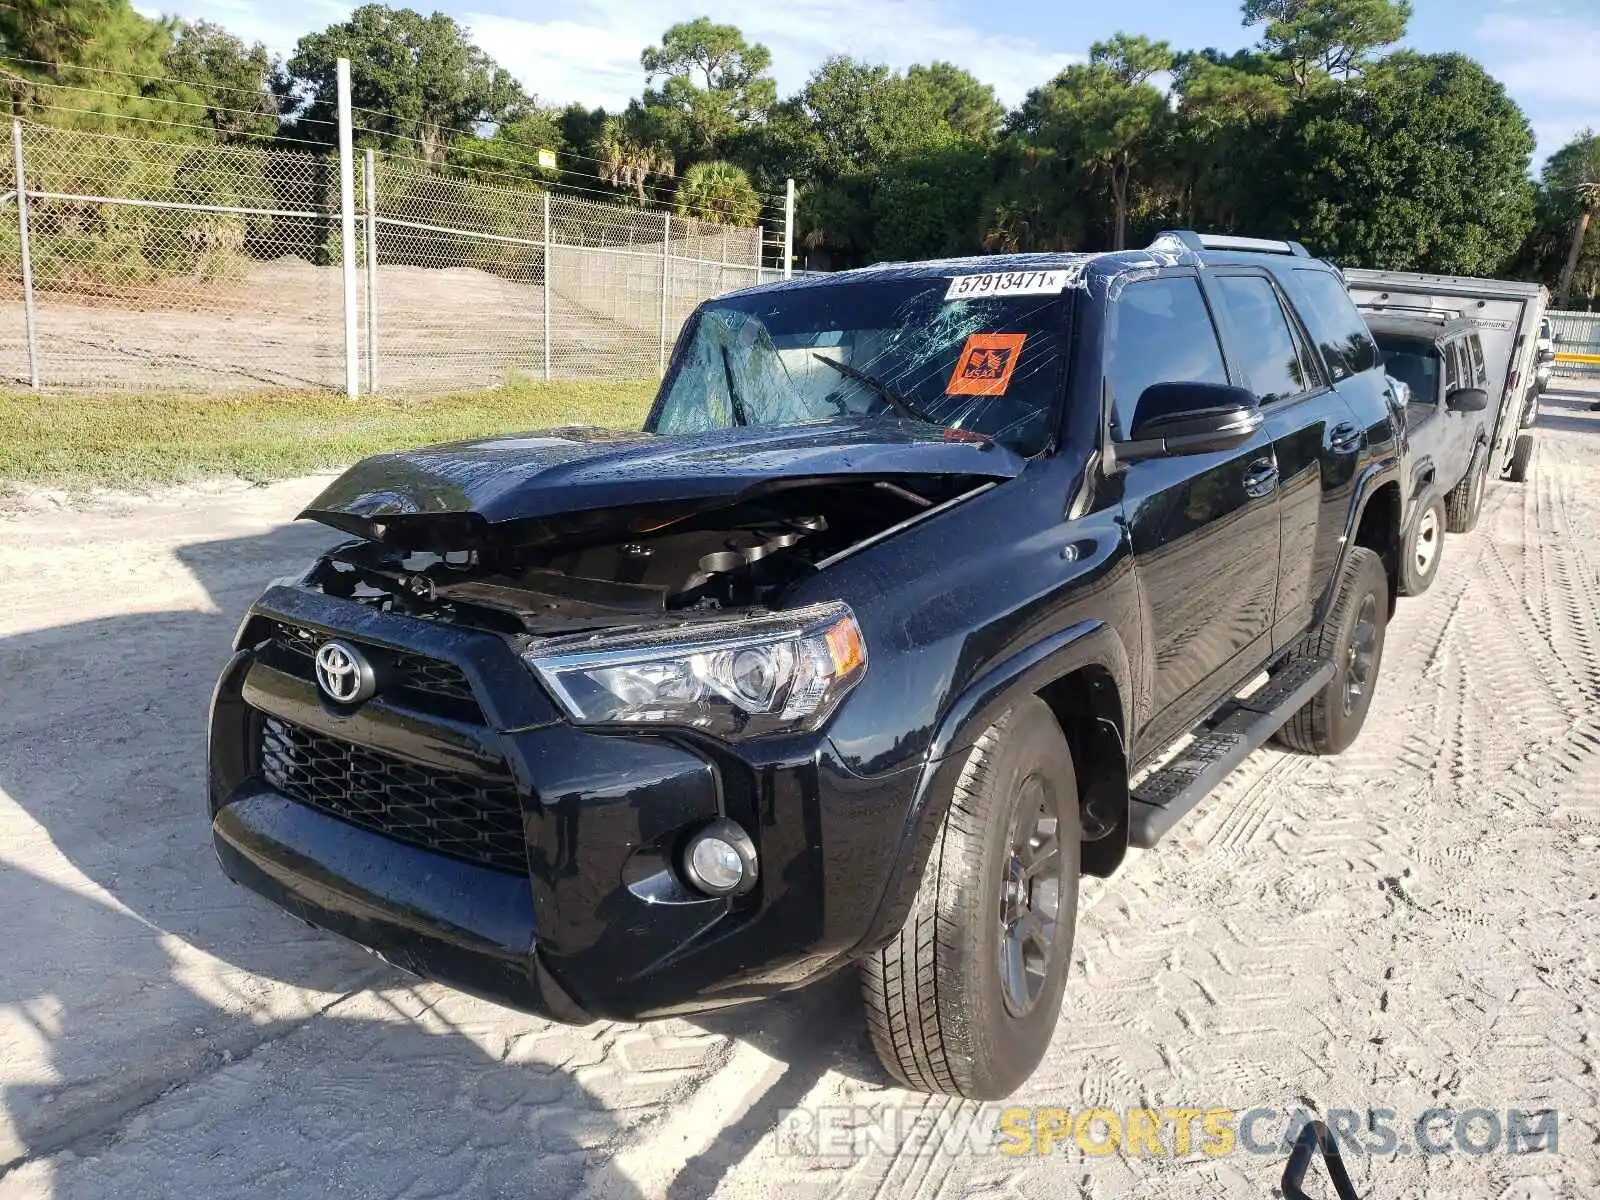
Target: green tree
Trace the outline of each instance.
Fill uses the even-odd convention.
[[[380,3],[357,7],[348,20],[302,37],[274,84],[285,117],[297,127],[297,136],[331,142],[335,139],[337,58],[346,57],[351,62],[352,104],[363,110],[357,120],[380,145],[414,147],[424,162],[433,162],[450,143],[479,124],[499,124],[527,102],[515,80],[469,39],[468,31],[442,12],[425,17],[411,9],[392,9]]]
[[[13,113],[51,125],[97,131],[121,129],[132,123],[129,119],[175,123],[167,127],[140,125],[143,136],[182,140],[191,139],[193,131],[176,127],[193,120],[193,111],[161,103],[127,77],[159,78],[163,71],[162,57],[172,43],[175,21],[142,17],[126,0],[23,0],[0,6],[0,52],[30,62],[0,63],[0,77],[5,80]],[[123,73],[108,78],[101,70]]]
[[[776,99],[776,85],[767,73],[771,54],[764,45],[748,43],[736,26],[716,24],[703,17],[669,27],[660,45],[647,48],[640,56],[650,86],[661,80],[660,88],[648,87],[643,98],[644,107],[665,113],[679,149],[685,156],[708,157],[724,148],[733,136],[764,120]]]
[[[1048,85],[1029,94],[1011,125],[1025,143],[1052,150],[1059,158],[1104,181],[1112,198],[1112,247],[1125,248],[1132,189],[1142,173],[1152,176],[1159,165],[1156,160],[1167,134],[1170,112],[1166,96],[1148,81],[1153,75],[1171,69],[1175,61],[1169,45],[1136,36],[1121,34],[1091,47],[1090,62],[1069,67]]]
[[[1374,51],[1402,40],[1412,11],[1410,0],[1244,0],[1244,25],[1265,25],[1261,48],[1287,65],[1294,83],[1303,91],[1326,77],[1349,78],[1366,68]]]
[[[872,251],[875,258],[895,260],[912,260],[971,253],[981,245],[984,202],[993,181],[989,156],[981,145],[970,141],[956,141],[927,149],[889,165],[881,174],[871,200],[874,233]]]
[[[507,182],[507,177],[548,184],[561,180],[567,144],[563,134],[562,113],[530,102],[510,114],[487,136],[460,138],[449,147],[444,160],[452,166],[502,185]],[[540,167],[538,153],[546,150],[556,153],[558,166],[552,168]]]
[[[1557,305],[1564,308],[1570,299],[1574,277],[1584,256],[1592,221],[1596,213],[1600,213],[1600,137],[1591,130],[1586,130],[1555,153],[1545,165],[1542,175],[1544,186],[1568,217],[1571,231],[1568,248],[1557,286]]]
[[[739,166],[723,161],[704,161],[688,168],[679,182],[675,196],[675,210],[680,215],[716,223],[747,227],[755,225],[761,213],[761,201],[747,174]]]
[[[278,122],[278,106],[271,90],[272,63],[263,43],[248,45],[217,24],[204,20],[193,23],[179,23],[176,39],[161,58],[167,79],[151,88],[156,94],[186,103],[205,105],[204,120],[221,140],[275,133]],[[187,119],[194,120],[194,108]]]
[[[1283,191],[1267,224],[1348,265],[1492,275],[1503,269],[1532,226],[1533,188],[1527,176],[1534,140],[1524,115],[1497,81],[1472,60],[1457,54],[1427,55],[1401,51],[1369,71],[1360,85],[1320,89],[1301,98],[1290,112],[1284,134],[1271,155],[1262,154],[1260,175],[1281,179]]]
[[[0,7],[0,47],[7,55],[49,63],[75,64],[82,62],[86,51],[93,41],[102,39],[109,28],[124,20],[132,10],[126,0],[16,0]]]
[[[905,78],[908,92],[917,96],[916,105],[932,112],[939,112],[953,134],[962,139],[985,143],[995,139],[1007,112],[997,97],[992,86],[981,82],[968,71],[947,62],[914,65],[907,69]]]
[[[798,123],[792,133],[801,171],[808,182],[798,218],[801,245],[841,262],[859,262],[875,256],[874,230],[885,209],[884,202],[873,203],[876,191],[891,165],[959,139],[949,125],[946,103],[922,82],[914,83],[887,67],[838,56],[826,60],[809,78],[792,115]]]
[[[1255,167],[1258,148],[1276,141],[1293,95],[1267,58],[1247,51],[1228,57],[1210,50],[1179,56],[1173,88],[1178,99],[1171,160],[1181,179],[1177,194],[1178,219],[1187,226],[1237,231],[1254,216],[1272,185]]]
[[[637,103],[625,114],[607,118],[594,145],[595,156],[598,160],[597,173],[603,181],[617,188],[631,190],[640,206],[647,203],[647,186],[651,178],[670,179],[676,174],[676,167],[669,147],[655,136]]]

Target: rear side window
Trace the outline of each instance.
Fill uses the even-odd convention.
[[[1381,360],[1372,336],[1340,280],[1329,271],[1300,268],[1283,273],[1283,280],[1290,293],[1290,298],[1320,349],[1335,382],[1378,366]]]
[[[1106,374],[1113,396],[1113,434],[1119,438],[1127,438],[1138,399],[1148,387],[1159,383],[1186,382],[1228,384],[1227,372],[1214,324],[1197,281],[1191,277],[1171,277],[1136,282],[1125,287],[1115,303],[1106,354]]]
[[[1445,395],[1449,395],[1461,387],[1463,380],[1461,342],[1450,342],[1443,347],[1445,370]]]
[[[1223,276],[1214,280],[1214,285],[1228,313],[1232,334],[1230,344],[1237,362],[1243,366],[1251,386],[1264,404],[1299,395],[1310,389],[1314,379],[1301,357],[1298,341],[1293,335],[1274,288],[1266,278],[1258,276]]]

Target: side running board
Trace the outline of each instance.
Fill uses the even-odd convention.
[[[1272,675],[1264,687],[1246,698],[1228,701],[1197,729],[1195,738],[1172,762],[1148,776],[1130,795],[1129,845],[1141,848],[1151,848],[1257,749],[1335,677],[1334,663],[1314,660],[1288,665]]]

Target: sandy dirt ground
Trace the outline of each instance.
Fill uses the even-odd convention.
[[[1273,1196],[1283,1154],[1177,1152],[1169,1133],[1162,1155],[960,1152],[914,1130],[995,1118],[989,1110],[895,1091],[873,1063],[848,976],[758,1009],[648,1026],[558,1027],[412,980],[227,883],[214,864],[203,814],[204,706],[238,617],[264,580],[302,565],[329,536],[289,520],[321,481],[228,486],[81,511],[34,508],[0,522],[0,1197],[673,1197],[984,1195],[1251,1197]],[[1087,890],[1065,1010],[1047,1061],[1013,1103],[1064,1108],[1393,1109],[1409,1152],[1409,1121],[1429,1108],[1555,1111],[1560,1139],[1554,1152],[1359,1156],[1351,1163],[1362,1191],[1377,1197],[1595,1195],[1600,1179],[1600,414],[1559,395],[1548,399],[1530,483],[1492,486],[1480,530],[1448,541],[1440,580],[1392,623],[1377,703],[1358,746],[1334,761],[1261,752],[1163,844]],[[879,1129],[849,1154],[808,1134],[832,1118]]]

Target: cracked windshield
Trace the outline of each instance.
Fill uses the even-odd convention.
[[[716,301],[698,312],[678,353],[654,431],[663,434],[700,432],[740,425],[795,425],[839,418],[908,419],[991,438],[1025,454],[1038,453],[1048,442],[1062,379],[1062,350],[1067,304],[1059,283],[1048,293],[946,299],[953,282],[946,276],[755,293]],[[1034,286],[1026,277],[1011,288]]]

